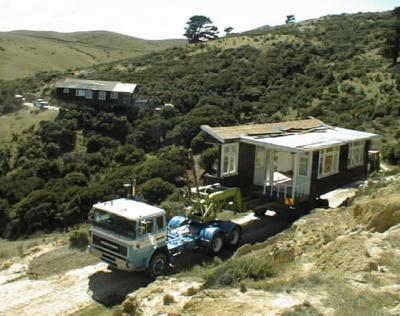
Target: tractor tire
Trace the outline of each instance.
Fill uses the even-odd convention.
[[[209,246],[209,250],[210,254],[215,255],[219,254],[222,249],[224,245],[224,235],[221,233],[217,233],[212,239],[210,244]]]
[[[150,278],[154,279],[159,276],[163,275],[167,272],[168,264],[167,256],[162,252],[157,252],[159,253],[154,254],[150,261],[150,263],[148,269],[148,274]]]
[[[227,244],[226,243],[227,248],[235,249],[236,248],[239,246],[241,239],[241,234],[242,234],[241,230],[237,225],[231,232],[228,237]]]

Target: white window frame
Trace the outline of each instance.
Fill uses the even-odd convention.
[[[76,96],[81,97],[85,97],[85,90],[81,89],[76,89]]]
[[[69,94],[69,88],[64,88],[63,91],[64,94]]]
[[[239,143],[229,143],[221,145],[221,154],[220,169],[220,173],[221,177],[226,177],[239,174],[238,173],[238,168],[239,148]]]
[[[104,100],[102,101],[106,100],[106,91],[99,91],[98,96],[98,100]]]
[[[118,92],[112,91],[111,94],[110,98],[113,99],[118,99]]]
[[[338,173],[339,169],[339,168],[340,146],[334,146],[336,147],[331,147],[319,150],[319,154],[318,175],[318,179],[332,175]],[[325,171],[325,165],[328,158],[328,157],[332,157],[332,166],[331,170]]]
[[[349,143],[348,160],[347,165],[348,169],[363,165],[364,161],[364,157],[365,143],[364,141],[355,141]]]

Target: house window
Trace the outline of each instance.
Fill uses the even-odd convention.
[[[92,97],[93,91],[91,90],[86,90],[85,94],[85,98],[88,99],[92,99]]]
[[[79,89],[77,89],[76,92],[76,96],[80,97],[84,97],[85,95],[85,90]]]
[[[69,94],[69,89],[68,88],[64,88],[63,91],[64,94]]]
[[[98,99],[101,100],[106,100],[106,92],[104,91],[99,91]]]
[[[301,176],[308,176],[308,172],[309,168],[308,166],[309,162],[309,158],[308,155],[301,155],[299,161],[299,166],[298,175]]]
[[[237,174],[239,148],[239,144],[237,143],[231,143],[229,144],[223,144],[221,147],[222,152],[221,157],[221,176],[227,176]]]
[[[355,167],[363,164],[364,160],[364,147],[365,143],[361,141],[357,141],[355,142],[349,143],[348,162],[348,168]]]
[[[319,159],[318,178],[320,178],[328,176],[334,174],[338,172],[340,147],[336,146],[338,147],[333,147],[320,150],[319,155]]]
[[[111,99],[118,99],[118,92],[111,92]]]

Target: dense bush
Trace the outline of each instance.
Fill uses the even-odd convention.
[[[400,144],[398,143],[388,143],[383,146],[382,151],[383,156],[388,162],[392,164],[399,165],[400,163]]]
[[[381,133],[397,142],[396,129],[400,115],[400,67],[390,67],[391,60],[376,55],[383,42],[390,17],[389,13],[330,16],[315,22],[312,28],[303,28],[299,25],[263,28],[241,35],[248,45],[221,43],[221,47],[184,47],[171,49],[124,61],[125,69],[120,71],[120,62],[100,65],[83,78],[123,81],[139,83],[138,99],[148,101],[135,108],[115,107],[99,108],[82,104],[64,104],[55,121],[43,123],[14,138],[13,151],[0,146],[0,202],[4,217],[0,216],[0,227],[8,223],[7,234],[16,235],[40,229],[51,229],[72,225],[85,220],[93,203],[124,195],[123,183],[137,178],[140,191],[143,185],[149,201],[159,203],[175,188],[184,186],[186,151],[191,145],[195,154],[202,153],[201,166],[211,172],[215,153],[200,130],[201,125],[219,126],[241,123],[260,123],[313,116],[329,124]],[[13,96],[18,93],[48,93],[51,83],[66,75],[53,72],[42,72],[33,77],[9,81],[0,81],[0,114],[20,108]],[[383,156],[393,163],[400,163],[397,143],[390,143],[383,148]],[[169,197],[164,203],[172,214],[183,205],[178,199]],[[164,105],[171,102],[174,107]]]
[[[144,197],[147,202],[153,204],[160,204],[169,195],[173,193],[175,186],[165,181],[158,177],[159,178],[154,178],[147,181],[141,186],[140,191],[140,195]]]
[[[214,165],[219,153],[219,151],[218,147],[212,147],[203,151],[200,157],[200,161],[199,161],[201,168],[202,168],[208,173],[214,174]]]

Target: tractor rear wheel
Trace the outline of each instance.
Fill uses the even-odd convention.
[[[224,237],[222,233],[217,233],[212,239],[210,244],[209,246],[209,250],[211,254],[216,255],[220,252],[223,247],[224,243]]]
[[[151,260],[149,265],[148,272],[149,276],[153,279],[166,273],[168,265],[168,261],[166,255],[161,252],[154,254]]]
[[[227,243],[227,247],[232,248],[237,248],[239,245],[241,237],[241,230],[237,225],[231,232],[229,236],[228,242]]]

